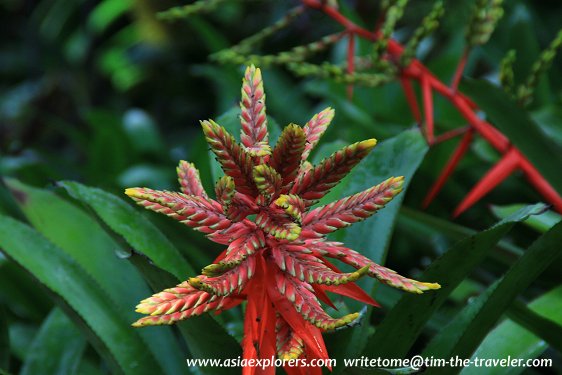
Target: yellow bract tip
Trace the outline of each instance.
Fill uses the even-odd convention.
[[[362,142],[363,145],[368,148],[372,148],[377,144],[377,140],[373,138],[363,141]]]
[[[433,289],[433,290],[442,288],[440,287],[442,286],[438,283],[425,283],[425,282],[421,284],[423,285],[429,289]]]
[[[192,286],[196,288],[199,288],[202,284],[202,283],[199,277],[193,277],[188,279],[188,283]]]
[[[125,189],[125,194],[129,196],[136,196],[138,192],[138,189],[136,188],[129,188]]]
[[[286,204],[287,202],[287,195],[282,194],[280,197],[275,200],[275,204],[279,206],[282,206]]]

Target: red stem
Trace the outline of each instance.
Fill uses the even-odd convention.
[[[511,145],[508,138],[488,122],[477,116],[478,108],[472,100],[456,90],[466,63],[469,51],[468,47],[462,55],[453,78],[451,86],[447,86],[436,77],[419,61],[414,59],[411,64],[401,70],[401,79],[403,83],[408,79],[414,79],[422,82],[426,81],[430,88],[440,94],[452,104],[467,121],[469,125],[502,154],[513,152],[521,155],[520,151]],[[344,16],[336,9],[326,5],[322,0],[300,0],[304,5],[321,11],[344,27],[347,31],[371,41],[377,40],[380,36],[380,32],[372,32],[357,25]],[[527,159],[521,156],[521,168],[532,184],[557,210],[562,213],[562,199],[560,195],[536,169]],[[390,39],[388,43],[387,52],[396,62],[405,48],[394,40]],[[407,97],[412,95],[404,89],[414,117],[418,116],[413,101]],[[513,160],[511,156],[503,162],[507,164]],[[427,130],[427,135],[432,134],[431,128]],[[427,142],[431,142],[429,136]]]
[[[457,217],[504,180],[520,166],[520,158],[521,154],[515,149],[512,148],[504,154],[501,160],[489,170],[486,174],[472,189],[454,211],[453,216]]]
[[[472,128],[470,126],[466,126],[464,127],[463,127],[451,130],[444,133],[443,133],[437,137],[436,136],[435,144],[438,144],[449,140],[457,136],[465,133]]]
[[[420,125],[422,121],[421,116],[420,107],[419,109],[418,103],[411,81],[404,76],[400,76],[400,79],[406,99],[416,122]]]
[[[352,74],[355,69],[355,36],[351,31],[348,36],[347,55],[347,73]],[[354,85],[350,83],[347,87],[347,91],[348,99],[352,101],[353,95],[353,91]]]
[[[426,133],[426,137],[429,145],[434,145],[434,123],[433,100],[433,94],[430,82],[426,77],[422,77],[421,82],[423,101],[425,119]]]
[[[470,50],[468,47],[465,47],[463,51],[462,55],[460,59],[455,72],[452,79],[450,87],[453,92],[456,92],[461,78],[463,73],[468,59],[468,55]]]
[[[465,134],[461,140],[455,151],[447,163],[437,180],[432,187],[425,198],[422,205],[426,209],[429,205],[437,195],[444,185],[448,178],[452,173],[463,156],[466,152],[473,138],[474,131],[470,128]]]

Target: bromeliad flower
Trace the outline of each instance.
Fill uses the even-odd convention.
[[[275,355],[282,359],[328,359],[321,333],[348,325],[358,318],[357,312],[335,319],[326,313],[319,301],[333,307],[326,292],[340,294],[377,307],[376,302],[352,282],[365,275],[373,277],[391,286],[416,293],[439,288],[438,284],[421,282],[403,277],[339,243],[326,240],[328,234],[369,217],[382,208],[402,189],[403,177],[392,177],[375,186],[327,205],[310,209],[362,160],[376,144],[375,139],[358,142],[343,148],[314,166],[306,160],[335,115],[330,107],[317,114],[303,127],[293,124],[285,128],[273,148],[269,146],[264,90],[260,70],[252,66],[246,69],[243,81],[241,107],[241,144],[237,143],[233,136],[212,120],[201,122],[206,139],[225,173],[215,186],[215,199],[210,198],[202,187],[198,172],[192,164],[181,161],[177,169],[182,192],[158,191],[146,188],[129,188],[126,193],[143,207],[165,214],[207,235],[213,241],[227,246],[226,250],[211,264],[202,269],[202,274],[144,300],[137,307],[137,312],[150,315],[133,323],[135,327],[168,324],[210,311],[220,312],[246,301],[243,346],[244,358],[270,358]],[[356,272],[342,273],[328,258],[332,258],[356,268]],[[244,373],[274,373],[274,368],[263,369],[246,367]],[[288,373],[299,374],[303,372],[297,367],[286,367]]]

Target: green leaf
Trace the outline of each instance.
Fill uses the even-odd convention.
[[[513,358],[520,358],[524,360],[538,357],[548,348],[548,344],[542,339],[510,319],[506,319],[490,332],[474,353],[471,359],[478,358],[486,359],[503,358],[510,356]],[[560,286],[544,294],[529,304],[529,308],[536,313],[554,323],[562,326],[562,314],[559,313],[562,309],[562,286]],[[486,369],[488,374],[493,375],[508,374],[512,375],[521,373],[526,369],[522,367],[509,368],[509,371],[501,367],[490,367]],[[476,375],[481,374],[481,368],[477,368],[472,365],[463,369],[461,375]]]
[[[342,196],[350,195],[366,189],[392,176],[405,176],[404,191],[400,194],[382,210],[368,220],[355,224],[344,232],[343,242],[348,246],[360,252],[377,263],[384,263],[387,248],[400,206],[412,177],[426,154],[428,148],[423,138],[417,129],[402,132],[397,136],[381,143],[352,171],[346,180],[347,184],[342,190]],[[337,345],[338,350],[332,350],[336,359],[357,356],[365,347],[369,330],[365,329],[350,329],[336,332],[326,338]],[[373,279],[363,278],[358,284],[367,291],[372,290],[375,283]],[[361,309],[360,305],[354,301],[348,304],[355,309]],[[369,321],[370,309],[364,317],[365,321]]]
[[[121,115],[107,110],[94,109],[84,113],[85,120],[90,127],[91,134],[87,149],[88,163],[81,169],[91,178],[100,181],[108,181],[113,182],[114,178],[132,162],[133,153],[129,142],[122,125]],[[113,54],[104,53],[104,59],[109,59]]]
[[[554,211],[549,210],[539,215],[529,217],[529,218],[523,222],[530,227],[542,233],[546,232],[556,224],[562,220],[562,216]],[[491,211],[497,218],[502,219],[512,214],[516,211],[520,209],[525,206],[522,204],[512,204],[514,205],[502,206],[491,206]]]
[[[8,217],[0,216],[0,248],[11,258],[35,277],[54,293],[62,298],[68,306],[75,310],[87,329],[92,331],[99,340],[91,342],[104,357],[111,370],[117,374],[142,374],[151,375],[162,371],[156,362],[154,357],[146,348],[138,333],[133,329],[100,287],[98,283],[93,279],[72,259],[58,247],[54,245],[30,227]]]
[[[544,134],[526,111],[515,103],[503,90],[485,81],[467,80],[462,86],[462,90],[466,92],[486,114],[495,126],[506,135],[510,142],[516,146],[542,174],[561,195],[562,193],[562,173],[560,173],[560,165],[562,165],[562,151],[560,147]]]
[[[28,274],[24,272],[13,262],[6,260],[0,264],[0,301],[9,301],[6,305],[6,310],[15,315],[23,319],[34,322],[40,322],[49,312],[52,308],[52,303],[42,290],[37,288],[36,283]]]
[[[482,308],[486,302],[496,289],[498,285],[499,281],[497,281],[476,298],[470,301],[468,305],[445,327],[435,336],[433,338],[424,350],[421,356],[437,356],[440,358],[449,358],[448,354],[450,349],[457,343],[466,332],[466,328]]]
[[[434,236],[439,238],[435,242],[444,237],[451,241],[460,241],[468,236],[476,234],[476,230],[457,224],[445,219],[440,218],[418,210],[403,206],[398,217],[398,224],[409,229],[409,234],[415,240],[427,242],[429,241],[433,242]],[[500,240],[497,244],[495,252],[489,255],[493,257],[497,256],[501,260],[505,260],[506,263],[511,265],[515,258],[523,254],[523,250],[506,240]],[[535,217],[532,215],[527,221]],[[508,214],[501,219],[508,217]],[[525,207],[521,205],[520,209]],[[453,242],[448,247],[454,244]]]
[[[9,367],[10,353],[10,343],[8,327],[8,323],[6,313],[4,306],[0,304],[0,369],[3,368],[7,369]]]
[[[562,108],[555,104],[551,104],[553,105],[541,107],[538,111],[531,113],[532,118],[537,124],[540,128],[543,133],[561,147],[562,147],[562,129],[559,124],[560,124],[560,118],[562,118]]]
[[[489,251],[513,226],[517,222],[524,220],[530,215],[543,212],[545,205],[540,204],[529,206],[497,224],[489,229],[464,239],[459,242],[443,255],[432,263],[419,279],[441,283],[441,289],[418,295],[404,294],[400,300],[388,314],[369,341],[364,354],[371,357],[401,358],[405,356],[420,333],[424,325],[431,316],[445,301],[450,294],[471,271],[485,258]]]
[[[24,213],[31,224],[48,239],[67,253],[81,265],[89,275],[93,277],[113,300],[122,302],[119,306],[125,310],[127,305],[133,307],[149,289],[138,290],[144,284],[142,279],[130,264],[125,259],[119,259],[117,255],[124,256],[124,251],[108,234],[103,231],[95,220],[83,211],[48,191],[31,187],[8,177],[5,182]]]
[[[95,281],[123,318],[131,322],[135,321],[139,316],[133,310],[139,301],[152,294],[138,272],[126,259],[130,254],[107,233],[100,226],[96,220],[78,208],[49,191],[33,188],[13,179],[5,179],[6,184],[11,191],[27,218],[44,236],[61,249],[80,265],[86,274]],[[149,350],[169,373],[177,373],[183,365],[183,358],[177,345],[169,345],[175,340],[169,329],[163,327],[161,330],[141,330],[140,336]]]
[[[43,323],[39,331],[33,341],[30,347],[21,370],[20,375],[63,375],[75,373],[84,351],[86,347],[86,341],[79,331],[68,317],[60,310],[60,309],[54,308]]]
[[[98,5],[90,12],[88,20],[88,26],[95,32],[100,33],[119,17],[125,13],[131,8],[132,2],[131,0],[109,0],[102,2]]]
[[[175,247],[149,220],[128,204],[114,195],[97,188],[89,187],[72,181],[63,181],[58,184],[66,189],[71,196],[90,206],[111,229],[124,238],[131,247],[149,257],[155,265],[176,276],[178,280],[183,280],[190,275],[196,274],[193,268],[188,264]]]
[[[555,322],[536,313],[520,301],[514,301],[507,313],[509,318],[541,338],[555,349],[562,353],[562,325],[558,324]]]
[[[208,314],[204,314],[178,323],[181,333],[185,337],[191,352],[192,358],[211,359],[223,358],[221,359],[236,358],[242,355],[241,347],[232,336],[227,333],[224,328],[215,321],[212,316]],[[198,370],[205,374],[213,375],[216,374],[233,374],[232,369],[225,367],[200,367]]]
[[[442,345],[432,345],[426,354],[447,358],[453,357],[468,358],[478,346],[481,341],[493,327],[520,292],[526,289],[540,274],[549,265],[560,255],[559,245],[562,241],[562,223],[559,223],[538,239],[508,271],[502,279],[498,281],[479,297],[476,303],[468,306],[457,318],[435,338],[436,342],[442,334],[449,336],[451,340],[442,341]],[[436,374],[449,373],[450,368],[444,367],[428,369],[427,374]],[[462,323],[458,323],[459,319]]]

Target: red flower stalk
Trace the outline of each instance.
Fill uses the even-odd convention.
[[[334,319],[324,311],[318,300],[333,306],[326,292],[344,295],[374,306],[376,302],[352,282],[365,275],[373,277],[391,286],[415,293],[439,288],[438,284],[421,282],[403,277],[337,242],[327,241],[327,234],[367,218],[382,208],[402,189],[403,177],[392,177],[375,186],[327,205],[310,209],[357,164],[365,157],[376,144],[374,139],[355,143],[338,151],[314,166],[306,160],[335,115],[330,107],[314,116],[304,127],[292,124],[285,128],[273,148],[269,147],[263,83],[260,70],[252,66],[246,70],[242,88],[241,113],[241,145],[222,127],[211,120],[201,122],[206,139],[225,173],[215,186],[216,199],[209,198],[201,184],[198,172],[192,164],[182,161],[177,169],[182,192],[157,191],[146,188],[130,188],[125,192],[141,206],[167,215],[207,235],[213,241],[227,246],[226,250],[211,264],[202,269],[202,274],[144,300],[137,307],[137,312],[150,315],[133,323],[135,327],[168,324],[210,311],[219,312],[237,305],[246,300],[243,346],[244,358],[314,359],[328,359],[321,332],[348,325],[358,318],[358,312]],[[357,269],[349,273],[340,272],[327,258],[334,258]],[[243,374],[263,373],[274,374],[274,367],[264,369],[246,367]],[[302,374],[305,369],[286,366],[288,373]],[[321,368],[312,371],[321,375]],[[256,215],[253,222],[248,215]]]
[[[437,195],[454,170],[476,135],[481,136],[503,156],[472,189],[457,207],[453,216],[460,215],[517,170],[521,170],[529,182],[558,212],[562,213],[562,197],[518,148],[510,143],[509,139],[489,122],[482,119],[478,114],[478,108],[469,97],[458,91],[457,87],[463,73],[470,50],[470,45],[464,50],[450,85],[446,85],[418,60],[414,59],[406,67],[398,64],[405,48],[394,39],[389,39],[386,51],[388,61],[393,62],[398,69],[401,83],[413,116],[424,132],[429,146],[450,137],[434,137],[435,127],[433,96],[436,92],[450,102],[465,119],[471,130],[467,133],[459,130],[456,135],[465,134],[437,180],[425,198],[423,205],[427,207]],[[342,26],[351,42],[354,36],[373,42],[379,40],[382,36],[378,26],[371,31],[356,24],[337,9],[322,0],[300,0],[303,5],[322,12]],[[489,23],[501,16],[501,9],[497,8],[500,2],[492,4],[494,15],[484,12],[478,13],[478,17],[488,18]],[[422,117],[412,82],[417,80],[421,87],[424,116]],[[483,34],[477,33],[470,36],[474,38],[482,38]],[[353,61],[349,46],[347,61]],[[482,40],[475,43],[482,44]],[[490,35],[485,32],[486,38]]]

